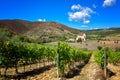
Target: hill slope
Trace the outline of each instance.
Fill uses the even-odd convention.
[[[81,32],[80,30],[74,29],[59,23],[55,22],[33,22],[22,20],[0,20],[0,28],[4,28],[8,30],[10,30],[18,34],[22,34],[27,36],[33,39],[57,39],[55,40],[64,39],[71,38],[75,38],[75,34],[77,34]]]
[[[18,20],[0,20],[0,28],[4,28],[12,31],[18,33],[23,33],[27,31],[30,27],[29,27],[31,24],[32,23],[28,21]]]
[[[120,28],[111,28],[107,29],[101,29],[91,30],[85,31],[86,33],[88,38],[91,39],[96,39],[110,37],[110,38],[113,37],[119,37],[120,35]]]
[[[75,38],[78,33],[85,32],[87,35],[87,39],[95,39],[104,38],[110,36],[110,39],[112,35],[112,37],[119,36],[120,36],[120,28],[114,28],[106,29],[102,29],[92,30],[82,31],[75,29],[69,27],[59,23],[55,22],[33,22],[22,20],[0,20],[0,28],[4,28],[13,32],[17,34],[21,34],[29,37],[30,38],[40,41],[38,40],[48,40],[52,41],[61,40],[65,40],[71,38]]]

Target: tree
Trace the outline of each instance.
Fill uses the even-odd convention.
[[[80,38],[76,41],[82,43],[82,39]]]

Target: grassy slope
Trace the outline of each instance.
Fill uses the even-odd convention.
[[[119,36],[120,32],[120,28],[111,28],[109,29],[105,29],[91,30],[85,31],[87,35],[88,38],[91,39],[96,39],[110,37],[115,37]]]
[[[73,38],[75,35],[75,33],[79,33],[80,31],[73,29],[61,24],[53,22],[46,22],[48,23],[42,22],[37,22],[32,24],[33,26],[34,27],[27,32],[25,34],[32,37],[37,38],[47,37],[52,38]],[[40,25],[37,25],[38,24]]]
[[[16,34],[20,34],[25,35],[31,38],[38,39],[39,39],[39,40],[43,38],[56,39],[56,40],[63,39],[75,38],[75,35],[79,33],[81,33],[81,31],[76,29],[71,28],[62,24],[55,22],[33,22],[21,20],[0,20],[0,28],[4,28],[8,30],[10,30],[16,33]]]
[[[54,22],[33,22],[22,20],[0,20],[0,28],[5,28],[14,32],[18,34],[20,33],[21,34],[28,35],[26,36],[31,37],[35,39],[47,38],[47,37],[51,39],[56,39],[58,40],[62,38],[67,39],[71,38],[75,38],[76,36],[76,34],[83,32],[81,31],[76,29],[71,28],[62,24]],[[87,34],[87,38],[90,39],[98,39],[100,38],[120,36],[119,33],[120,35],[120,28],[112,28],[108,29],[102,29],[94,30],[82,31],[84,32]]]

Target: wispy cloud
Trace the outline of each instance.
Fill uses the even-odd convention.
[[[68,13],[69,17],[69,21],[74,21],[78,22],[81,21],[85,24],[91,23],[90,22],[91,14],[94,14],[95,13],[92,9],[88,7],[84,7],[79,4],[75,5],[72,5],[71,8],[72,11]],[[75,10],[77,11],[74,11]]]
[[[84,28],[88,28],[88,26],[86,25],[82,25],[79,27]]]
[[[113,6],[116,2],[116,0],[104,0],[104,2],[102,6],[104,7],[108,7]]]
[[[42,18],[38,19],[39,22],[46,22],[46,19],[40,19]]]
[[[83,23],[86,24],[90,23],[90,20],[84,20]]]
[[[78,10],[82,9],[82,6],[78,4],[76,5],[72,5],[71,10]]]
[[[96,27],[94,28],[92,28],[91,26],[90,30],[92,30],[101,29]]]

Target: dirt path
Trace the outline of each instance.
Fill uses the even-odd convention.
[[[82,70],[80,74],[82,78],[83,76],[87,79],[85,80],[105,80],[103,73],[103,71],[95,61],[94,58],[94,56],[93,53],[88,63]]]
[[[80,68],[80,70],[79,74],[71,78],[67,78],[64,80],[104,80],[103,73],[103,72],[99,66],[97,64],[94,59],[93,53],[88,63],[82,68]],[[40,74],[33,75],[29,75],[25,78],[27,79],[20,79],[23,80],[61,80],[57,78],[57,67],[52,67],[48,69],[47,68],[44,72],[40,72],[41,70],[34,71]]]
[[[103,71],[95,61],[94,58],[93,53],[92,55],[88,63],[88,64],[85,65],[82,69],[79,75],[75,76],[72,78],[67,78],[64,80],[105,80],[103,73]],[[57,72],[56,74],[57,68],[55,67],[53,68],[52,68],[49,70],[45,71],[45,72],[40,74],[33,77],[28,78],[27,80],[59,80],[57,77]]]
[[[116,66],[112,64],[108,63],[107,68],[108,66],[108,69],[112,71],[115,75],[111,76],[108,80],[120,80],[120,66]]]
[[[93,54],[92,55],[88,63],[81,69],[80,70],[79,74],[71,78],[67,78],[64,80],[105,80],[103,74],[103,72],[96,62],[95,62]],[[61,80],[57,78],[57,67],[52,67],[46,70],[42,73],[36,74],[38,75],[27,76],[27,79],[20,79],[23,80]],[[39,73],[39,70],[38,71]]]
[[[28,77],[27,80],[60,80],[58,79],[57,78],[56,76],[58,75],[56,74],[57,68],[55,67],[53,68],[52,68],[49,70],[45,71],[45,72],[38,75],[36,75],[32,77]]]

